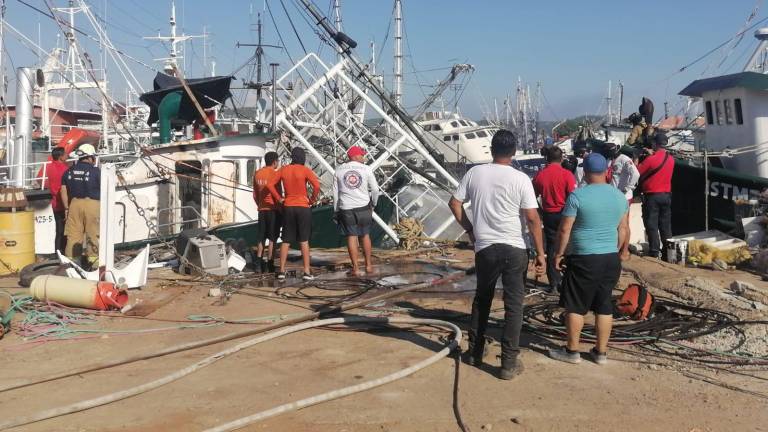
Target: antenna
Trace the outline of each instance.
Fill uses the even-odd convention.
[[[164,71],[169,75],[174,75],[173,69],[178,67],[178,60],[184,57],[180,56],[177,47],[178,44],[182,44],[188,40],[195,38],[204,38],[206,35],[177,35],[177,29],[175,1],[171,0],[171,14],[169,22],[170,24],[170,36],[161,36],[158,32],[158,36],[143,37],[146,40],[153,40],[166,41],[170,42],[170,57],[154,59],[154,60],[159,61],[165,61]]]
[[[257,93],[257,99],[261,97],[262,89],[267,86],[271,85],[271,82],[263,82],[262,79],[264,47],[275,48],[281,49],[282,46],[264,44],[262,43],[263,29],[261,18],[261,13],[258,13],[256,26],[257,32],[257,42],[256,44],[236,42],[236,48],[245,47],[256,47],[254,55],[256,62],[256,82],[250,81],[244,83],[245,87],[256,89]]]
[[[766,54],[768,54],[768,28],[764,27],[755,31],[754,36],[759,42],[757,47],[744,68],[744,71],[752,71],[760,73],[766,73],[766,64],[768,59]]]

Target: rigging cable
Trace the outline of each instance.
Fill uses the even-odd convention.
[[[283,10],[297,39],[305,55],[308,54],[308,53],[300,36],[287,9],[285,5],[284,0],[279,0]]]

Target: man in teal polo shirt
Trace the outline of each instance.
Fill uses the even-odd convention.
[[[552,358],[571,363],[579,363],[581,359],[579,349],[580,335],[587,312],[592,311],[596,316],[597,342],[589,354],[597,364],[607,363],[607,346],[612,327],[612,291],[618,282],[621,271],[621,261],[629,258],[628,243],[628,204],[623,194],[606,182],[607,159],[598,153],[591,153],[583,162],[587,185],[574,191],[566,201],[559,230],[558,247],[555,262],[559,271],[565,268],[560,305],[566,309],[567,345],[561,349],[549,351]],[[569,256],[565,257],[567,247],[570,246]]]

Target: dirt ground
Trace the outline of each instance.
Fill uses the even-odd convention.
[[[546,356],[547,343],[524,334],[523,374],[508,382],[497,379],[499,346],[492,343],[483,369],[460,365],[458,404],[466,425],[473,431],[768,431],[768,399],[715,385],[697,376],[755,392],[768,393],[768,373],[751,371],[752,377],[701,369],[693,370],[631,354],[612,351],[610,364],[601,367],[585,360],[577,366],[553,361]],[[94,409],[13,429],[20,431],[197,431],[301,398],[385,375],[423,360],[443,346],[445,332],[377,331],[373,332],[311,329],[258,345],[221,360],[193,374],[148,393]],[[272,282],[242,288],[225,301],[207,296],[210,285],[187,280],[168,270],[152,270],[150,287],[131,293],[132,301],[143,300],[133,312],[147,317],[99,317],[96,323],[77,327],[124,332],[83,334],[82,339],[39,342],[24,340],[12,332],[0,341],[0,388],[82,366],[250,328],[308,311],[323,301],[302,299],[294,287],[280,290],[294,297],[279,296]],[[455,359],[447,358],[412,375],[375,389],[255,423],[242,429],[249,431],[459,431],[454,410]],[[229,342],[7,392],[0,392],[0,420],[6,420],[112,392],[153,380],[237,343]],[[689,269],[635,257],[627,263],[622,285],[639,276],[653,285],[660,294],[726,308],[740,316],[765,319],[766,309],[760,310],[768,285],[750,273]],[[381,252],[378,271],[404,278],[428,278],[413,271],[448,272],[448,265],[465,268],[471,265],[471,253],[454,250],[449,257],[419,254],[404,258]],[[473,279],[469,279],[428,293],[412,294],[387,302],[386,307],[432,310],[438,308],[469,312]],[[191,315],[209,315],[230,320],[261,317],[257,324],[190,325],[179,330],[180,323],[160,320],[184,320]],[[753,284],[747,300],[733,299],[728,286],[736,279]],[[317,266],[344,261],[343,253],[316,253]],[[23,292],[12,278],[4,278],[0,286],[13,294]],[[351,315],[376,313],[375,308],[349,311]],[[310,295],[324,292],[311,288],[301,292]],[[498,297],[493,308],[502,307]],[[340,276],[328,273],[323,279]]]

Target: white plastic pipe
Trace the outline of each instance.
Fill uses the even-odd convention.
[[[257,344],[306,329],[336,324],[360,323],[413,324],[437,326],[449,329],[454,333],[449,345],[427,359],[401,371],[357,385],[346,387],[299,401],[282,405],[272,409],[233,421],[210,430],[223,431],[234,430],[256,421],[308,406],[356,393],[388,383],[411,374],[432,364],[445,357],[458,346],[461,340],[461,330],[455,325],[445,321],[430,319],[406,318],[345,317],[306,322],[285,328],[247,340],[210,356],[196,363],[153,381],[110,394],[60,407],[42,411],[28,416],[10,419],[0,423],[0,431],[101,406],[148,392],[187,376],[221,359]]]

